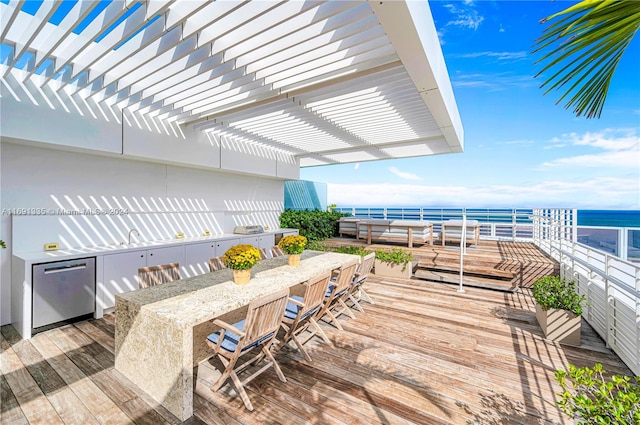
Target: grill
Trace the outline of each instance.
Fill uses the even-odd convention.
[[[262,233],[264,232],[264,228],[260,225],[249,225],[245,226],[236,226],[234,229],[233,233],[236,234],[255,234]]]

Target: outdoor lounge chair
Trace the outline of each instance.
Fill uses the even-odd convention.
[[[145,288],[155,286],[165,283],[180,279],[180,271],[178,263],[172,263],[168,264],[138,268],[139,288]]]
[[[283,318],[289,294],[288,288],[251,302],[248,308],[246,319],[240,321],[231,325],[219,319],[215,319],[213,323],[222,328],[207,337],[207,343],[213,350],[225,367],[221,375],[211,388],[212,391],[218,391],[230,377],[245,406],[248,410],[252,411],[253,407],[245,390],[244,386],[265,371],[270,367],[274,368],[281,382],[286,382],[286,379],[270,350]],[[249,366],[256,365],[266,358],[266,364],[241,381],[238,375]],[[259,350],[257,354],[236,368],[239,358],[245,354],[255,351],[255,348]]]

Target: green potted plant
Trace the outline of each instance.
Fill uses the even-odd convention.
[[[375,251],[374,273],[381,276],[410,279],[413,273],[413,254],[400,248],[388,249],[379,249]]]
[[[568,281],[558,276],[544,276],[535,281],[531,292],[536,302],[536,318],[541,327],[546,338],[565,344],[579,346],[581,342],[581,335],[580,331],[582,308],[585,303],[585,297],[577,293],[574,281]]]
[[[234,280],[235,284],[245,284],[250,281],[251,273],[251,269],[260,259],[260,251],[252,245],[248,244],[239,244],[231,247],[223,254],[222,261],[226,267],[233,270]]]
[[[569,363],[569,370],[556,370],[555,379],[563,390],[559,395],[560,399],[557,403],[563,411],[575,420],[577,424],[616,424],[627,425],[640,424],[640,377],[631,378],[623,375],[614,375],[609,378],[605,378],[606,373],[601,364],[596,364],[593,368],[585,367],[578,368]]]
[[[279,241],[278,245],[288,256],[288,264],[292,266],[296,266],[300,264],[300,256],[304,250],[307,243],[307,238],[303,236],[299,235],[289,235],[284,237]]]

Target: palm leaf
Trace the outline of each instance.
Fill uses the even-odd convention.
[[[640,1],[610,0],[584,0],[568,8],[544,19],[542,23],[553,21],[535,42],[533,53],[543,55],[535,62],[542,67],[535,77],[549,74],[540,87],[546,89],[545,95],[552,91],[563,90],[558,103],[568,98],[565,108],[573,108],[573,112],[578,116],[584,115],[588,118],[600,117],[609,87],[618,64],[627,47],[640,28]]]

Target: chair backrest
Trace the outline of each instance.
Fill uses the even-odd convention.
[[[305,290],[303,300],[304,307],[298,312],[300,317],[304,316],[308,312],[320,306],[324,302],[325,296],[331,275],[332,273],[328,272],[314,277],[305,283]]]
[[[335,293],[339,293],[344,290],[348,288],[352,281],[354,277],[357,265],[358,264],[353,264],[348,266],[344,266],[339,269],[338,274],[336,281],[336,286]]]
[[[216,257],[209,259],[209,267],[211,272],[218,271],[226,268],[221,258],[222,257]]]
[[[284,253],[280,247],[276,245],[275,245],[271,248],[272,256],[275,257],[276,257],[284,255]]]
[[[249,304],[248,310],[243,331],[246,335],[241,342],[239,349],[243,349],[244,347],[264,338],[273,333],[277,332],[283,319],[285,310],[288,300],[289,292],[288,287],[279,291],[254,301]]]
[[[366,280],[373,267],[375,258],[375,252],[371,252],[373,253],[368,254],[362,258],[360,263],[356,271],[356,282],[362,282]]]
[[[168,264],[138,268],[139,284],[140,288],[145,288],[158,285],[180,279],[180,271],[178,263],[172,263]]]

